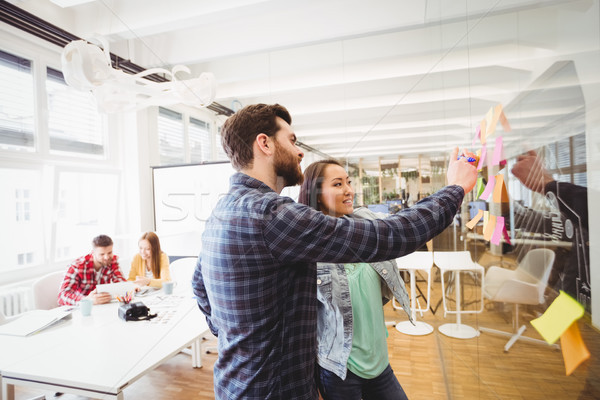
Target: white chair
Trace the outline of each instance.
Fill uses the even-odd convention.
[[[433,331],[433,327],[425,322],[416,320],[416,314],[418,310],[423,317],[423,312],[428,310],[430,306],[431,272],[433,264],[433,253],[428,251],[418,251],[396,259],[397,266],[399,270],[407,270],[410,275],[410,288],[411,310],[414,325],[409,321],[403,321],[396,324],[395,327],[399,332],[414,336],[423,335],[427,335]],[[426,308],[417,307],[416,292],[416,279],[415,275],[417,270],[427,273],[427,289]],[[403,309],[396,302],[395,297],[392,304],[394,309]]]
[[[490,267],[485,276],[486,285],[483,296],[491,301],[509,303],[513,303],[513,332],[507,332],[481,327],[479,331],[511,337],[504,347],[505,353],[518,340],[547,345],[546,341],[522,336],[526,328],[526,324],[519,327],[519,304],[536,305],[545,303],[544,295],[556,254],[551,249],[533,249],[527,253],[516,269],[512,270],[495,266]],[[558,344],[552,347],[559,348]]]
[[[43,276],[35,281],[32,288],[33,292],[34,308],[37,309],[47,310],[58,307],[58,296],[65,272],[63,271],[56,271]]]
[[[177,285],[183,288],[187,291],[192,291],[191,283],[197,262],[198,257],[186,257],[177,259],[170,263],[169,268],[172,280],[177,283]]]
[[[479,333],[475,328],[462,324],[461,319],[461,314],[480,313],[483,309],[484,272],[484,268],[473,261],[468,251],[446,252],[434,252],[434,263],[439,268],[441,273],[442,295],[444,314],[456,314],[456,323],[450,323],[439,326],[439,331],[445,335],[453,338],[466,339],[477,337]],[[472,310],[463,310],[461,304],[461,273],[477,274],[481,275],[481,285],[480,308]],[[456,306],[455,310],[450,310],[447,305],[445,281],[445,273],[454,273],[455,291],[455,300]]]
[[[191,283],[197,263],[198,257],[185,257],[174,260],[169,266],[172,280],[176,282],[178,286],[181,285],[187,290],[191,291],[192,289]],[[196,342],[194,342],[191,349],[185,349],[181,352],[188,354],[194,352],[199,355],[200,349]],[[217,353],[217,348],[212,346],[208,346],[204,349],[206,353]],[[203,341],[209,339],[214,336],[210,335],[209,337],[203,337]]]

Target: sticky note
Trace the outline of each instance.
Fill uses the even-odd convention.
[[[476,188],[476,194],[475,198],[478,199],[484,190],[485,189],[485,185],[483,183],[483,179],[482,177],[478,177],[477,179]]]
[[[496,217],[496,225],[491,238],[490,242],[498,246],[502,237],[502,232],[504,228],[505,230],[504,221],[504,217],[500,216]]]
[[[488,136],[494,135],[496,127],[500,117],[500,115],[502,112],[502,106],[503,105],[499,104],[494,108],[493,117],[491,118],[491,122],[488,127],[488,133],[487,131]]]
[[[510,235],[509,237],[506,227],[506,226],[504,226],[503,231],[503,235],[505,242],[509,244],[510,246],[512,243],[510,239]]]
[[[473,229],[474,227],[483,216],[483,210],[479,209],[477,215],[476,213],[475,217],[470,220],[466,225],[469,229]]]
[[[492,127],[492,122],[494,111],[493,107],[490,107],[485,117],[486,127],[486,138],[494,133],[496,127]]]
[[[486,122],[484,118],[480,123],[480,140],[482,144],[485,144],[486,142]]]
[[[561,348],[567,376],[571,374],[582,362],[590,358],[590,353],[585,344],[581,336],[577,321],[574,321],[571,325],[560,337]]]
[[[499,118],[500,122],[503,127],[504,132],[509,132],[511,131],[511,127],[503,111],[500,114]]]
[[[481,154],[479,160],[478,167],[477,165],[477,170],[481,170],[483,168],[485,157],[486,159],[486,152],[487,154],[486,146],[484,145],[481,150]]]
[[[548,308],[543,315],[531,321],[531,323],[540,334],[546,342],[553,345],[572,323],[583,316],[584,312],[584,307],[568,294],[561,290],[559,295]]]
[[[476,129],[476,132],[474,137],[472,141],[472,147],[476,146],[475,145],[475,141],[480,137],[481,131],[481,125],[478,125]]]
[[[484,229],[483,235],[485,240],[490,241],[494,232],[496,225],[496,216],[490,214],[488,220],[487,225]]]
[[[490,177],[490,179],[487,184],[483,192],[479,198],[484,199],[482,200],[487,200],[489,196],[492,192],[494,188],[495,184],[495,177]]]
[[[503,143],[502,136],[498,136],[495,142],[495,146],[492,158],[492,164],[495,165],[499,165],[501,159],[502,153],[502,149]]]
[[[484,232],[486,228],[489,220],[489,211],[484,211],[483,224],[483,230]]]

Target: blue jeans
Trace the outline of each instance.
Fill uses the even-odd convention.
[[[364,379],[354,374],[348,370],[345,381],[332,372],[320,367],[319,368],[319,389],[324,400],[409,400],[393,372],[389,364],[386,369],[377,377],[372,379]]]

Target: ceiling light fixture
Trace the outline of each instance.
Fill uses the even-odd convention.
[[[99,110],[108,113],[137,110],[150,106],[162,106],[176,104],[181,104],[201,108],[209,106],[214,100],[216,93],[216,81],[213,74],[205,72],[198,77],[184,80],[179,80],[175,74],[183,72],[190,74],[189,68],[182,65],[176,65],[170,71],[162,68],[149,69],[134,75],[128,74],[111,66],[110,54],[106,40],[96,37],[101,44],[103,48],[83,40],[72,41],[64,47],[61,58],[63,75],[67,84],[72,87],[84,91],[91,91],[95,96]],[[171,81],[161,82],[154,82],[144,77],[157,73],[165,75]]]

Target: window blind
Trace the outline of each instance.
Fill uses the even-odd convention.
[[[31,61],[0,50],[0,147],[34,151],[34,86]]]
[[[206,162],[211,160],[212,147],[212,143],[210,131],[210,124],[206,122],[194,118],[190,118],[188,131],[190,152],[190,159],[192,163]]]
[[[184,127],[182,114],[159,106],[158,125],[160,165],[180,164],[185,162],[184,143]]]
[[[46,87],[48,99],[49,130],[50,148],[51,152],[63,152],[102,156],[104,155],[104,148],[102,130],[102,121],[91,92],[79,91],[68,86],[65,81],[62,72],[47,67],[47,74]]]

